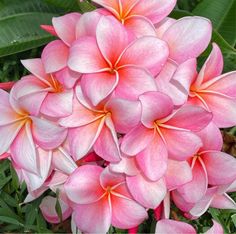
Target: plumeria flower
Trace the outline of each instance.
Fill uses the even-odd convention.
[[[190,161],[190,164],[192,169],[193,177],[192,181],[182,186],[177,189],[178,191],[187,202],[191,203],[195,203],[199,201],[205,194],[207,190],[209,184],[212,186],[217,186],[232,183],[236,178],[236,162],[234,158],[226,153],[220,152],[223,144],[222,137],[219,129],[211,122],[206,128],[197,133],[200,138],[201,138],[203,145]],[[193,189],[196,192],[192,193]]]
[[[0,127],[0,135],[5,136],[0,139],[0,155],[6,152],[10,149],[11,157],[16,164],[21,168],[33,173],[39,173],[37,161],[36,145],[40,146],[43,150],[48,150],[56,148],[63,143],[67,135],[67,130],[56,123],[45,119],[42,119],[31,114],[30,112],[37,112],[37,107],[31,106],[33,108],[27,109],[23,108],[18,102],[15,98],[18,94],[17,90],[13,87],[11,91],[10,98],[8,93],[0,89],[0,103],[1,101],[0,110],[1,114]]]
[[[137,36],[148,35],[155,35],[155,29],[153,24],[160,21],[170,13],[176,4],[176,0],[171,0],[167,1],[161,0],[151,0],[147,1],[141,0],[128,0],[130,1],[122,0],[121,1],[115,0],[112,1],[108,0],[94,0],[92,1],[104,7],[106,10],[102,9],[102,10],[99,9],[101,13],[106,14],[111,14],[115,16],[126,28],[134,32]]]
[[[212,117],[211,113],[207,112],[202,108],[197,108],[192,106],[184,107],[174,111],[173,103],[169,96],[159,92],[148,92],[140,95],[139,99],[142,107],[141,124],[140,124],[125,135],[121,145],[121,149],[126,155],[135,156],[139,166],[147,177],[152,180],[157,180],[163,176],[167,169],[167,158],[178,160],[185,160],[188,158],[198,150],[202,144],[200,138],[191,131],[198,131],[205,127],[210,121]],[[159,168],[159,170],[155,170],[154,168]]]
[[[202,106],[209,111],[213,112],[213,120],[216,125],[221,128],[230,127],[236,125],[236,71],[231,72],[221,75],[223,68],[223,57],[219,47],[213,42],[213,48],[211,53],[202,68],[197,77],[192,84],[190,90],[189,99],[189,103]]]
[[[77,226],[82,232],[91,233],[106,233],[108,230],[111,224],[116,227],[126,229],[139,225],[147,216],[146,210],[140,205],[134,201],[127,188],[124,176],[110,172],[108,168],[104,169],[98,166],[87,165],[85,166],[81,166],[72,173],[65,184],[65,188],[68,198],[76,204],[73,206],[74,212],[74,220]]]
[[[75,42],[71,48],[69,57],[68,66],[73,70],[84,74],[81,79],[81,85],[84,95],[89,98],[94,106],[98,105],[102,100],[108,96],[114,91],[116,96],[132,100],[137,99],[138,96],[144,92],[156,90],[156,85],[151,73],[155,75],[160,71],[168,56],[168,48],[165,42],[162,41],[155,37],[150,36],[146,36],[139,39],[134,39],[120,23],[111,16],[103,16],[98,23],[96,33],[96,38],[92,37],[81,37]],[[96,92],[94,92],[94,87],[96,87]]]
[[[74,99],[73,111],[72,115],[60,120],[60,125],[70,128],[68,138],[72,155],[78,160],[87,154],[93,146],[95,152],[104,159],[110,162],[116,162],[120,160],[120,151],[116,131],[123,133],[127,132],[130,129],[138,124],[140,120],[141,111],[141,107],[138,101],[130,101],[123,99],[111,99],[104,105],[93,107],[84,97],[79,86],[76,87],[76,94],[77,98]]]

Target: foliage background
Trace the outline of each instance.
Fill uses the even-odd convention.
[[[16,80],[28,73],[20,63],[21,59],[40,57],[43,45],[54,38],[41,30],[39,24],[51,24],[51,17],[62,15],[69,12],[76,11],[83,13],[95,9],[88,0],[81,3],[75,0],[0,0],[0,82]],[[70,232],[70,219],[57,225],[48,224],[43,218],[38,207],[42,198],[45,194],[31,203],[22,204],[27,194],[27,189],[25,184],[20,185],[16,174],[8,159],[0,162],[0,233],[19,232],[42,233],[59,233]],[[178,18],[185,16],[197,15],[207,17],[212,21],[214,29],[212,40],[218,43],[223,53],[225,65],[224,72],[236,70],[236,0],[179,0],[175,9],[171,14],[171,17]],[[199,219],[194,221],[185,220],[181,213],[177,208],[173,206],[171,215],[173,219],[186,221],[193,225],[200,233],[205,232],[212,224],[212,217],[223,226],[225,233],[236,233],[236,211],[230,210],[219,210],[211,208]],[[224,138],[224,146],[223,150],[236,157],[236,127],[222,130]],[[154,232],[156,223],[152,211],[150,211],[150,219],[140,226],[139,231],[149,233]],[[210,52],[211,46],[199,57],[199,67],[202,64]],[[125,232],[111,227],[109,233],[120,233]],[[231,193],[231,197],[236,201],[236,193]],[[59,215],[60,215],[60,207],[56,207]],[[46,194],[51,192],[47,191]]]

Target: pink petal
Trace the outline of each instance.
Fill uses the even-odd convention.
[[[119,80],[119,76],[117,72],[113,74],[106,72],[100,72],[102,73],[94,74],[89,74],[83,75],[82,79],[81,80],[81,87],[84,95],[89,98],[89,99],[92,103],[95,106],[99,104],[99,103],[109,95],[110,95],[117,85],[117,84]],[[96,87],[96,92],[94,91],[94,87]]]
[[[214,185],[228,184],[233,182],[236,178],[236,162],[235,158],[230,155],[226,154],[227,153],[220,152],[214,151],[216,152],[207,152],[202,155],[202,159],[203,159],[205,164],[208,176],[209,184]]]
[[[69,48],[60,40],[57,40],[50,42],[44,49],[42,53],[42,61],[44,65],[46,73],[50,73],[58,71],[67,66],[67,62],[69,53]]]
[[[115,173],[110,170],[109,167],[106,167],[102,172],[100,176],[100,183],[104,190],[105,188],[105,190],[109,187],[116,187],[120,185],[125,183],[125,176],[123,174],[119,173]],[[127,194],[123,194],[124,196]]]
[[[34,142],[32,137],[31,128],[30,130],[31,125],[28,121],[18,134],[13,143],[11,146],[10,150],[12,157],[12,158],[17,165],[23,169],[36,174],[39,172],[38,167],[38,161],[36,157],[36,151]]]
[[[192,167],[192,180],[184,185],[180,187],[177,189],[178,191],[182,196],[186,202],[191,203],[195,203],[199,201],[205,194],[206,193],[208,184],[207,173],[206,169],[202,161],[197,159]],[[192,192],[193,190],[194,192],[194,193]]]
[[[172,25],[164,34],[162,39],[168,42],[170,50],[170,58],[180,63],[184,62],[188,59],[197,57],[205,50],[209,43],[211,38],[212,27],[210,21],[205,18],[199,17],[184,17]]]
[[[213,199],[210,206],[218,209],[231,209],[235,210],[236,208],[236,204],[234,200],[228,195],[225,192],[224,194],[220,195],[222,194],[216,194]]]
[[[216,43],[212,43],[213,47],[211,53],[201,69],[197,78],[194,84],[192,85],[195,87],[200,87],[202,83],[204,83],[218,76],[222,73],[223,69],[223,57],[220,49]]]
[[[161,39],[166,31],[167,31],[169,27],[173,25],[176,21],[176,20],[172,18],[167,17],[165,18],[160,22],[154,25],[156,29],[156,31],[157,37]]]
[[[159,136],[155,136],[151,142],[147,145],[147,147],[136,156],[136,159],[140,169],[141,169],[147,178],[153,181],[156,181],[163,177],[167,169],[167,156],[168,158],[166,147],[164,143],[160,137]],[[158,170],[154,169],[158,167]]]
[[[189,131],[175,130],[164,128],[160,128],[160,130],[166,142],[168,150],[168,154],[170,158],[170,159],[179,160],[181,161],[186,159],[194,155],[202,145],[202,143],[199,137],[193,133]],[[175,140],[178,139],[178,141]]]
[[[106,111],[107,109],[110,113],[111,111],[112,120],[114,124],[116,131],[120,133],[126,133],[133,128],[137,126],[140,120],[141,114],[141,106],[139,102],[137,101],[131,101],[124,99],[114,98],[109,101],[106,105]]]
[[[158,234],[168,234],[173,233],[186,234],[184,233],[192,234],[196,234],[196,232],[192,226],[188,224],[183,222],[166,219],[161,219],[163,220],[158,221],[156,227],[155,233]]]
[[[180,210],[184,212],[188,212],[193,208],[194,204],[188,203],[187,203],[177,190],[173,190],[175,191],[172,191],[171,196],[172,194],[172,199],[174,203]]]
[[[154,136],[154,132],[152,129],[148,129],[142,125],[139,125],[133,129],[125,135],[121,144],[121,151],[128,155],[133,156],[145,149],[152,140],[153,140]]]
[[[8,151],[9,148],[14,140],[17,136],[19,132],[24,125],[24,124],[23,120],[21,123],[20,121],[18,122],[9,124],[2,126],[0,126],[0,136],[3,136],[0,139],[0,155],[1,155]],[[2,119],[2,116],[1,117]]]
[[[220,128],[232,127],[232,126],[236,125],[236,100],[232,98],[228,98],[225,96],[209,93],[201,93],[201,96],[205,102],[206,102],[208,107],[213,114],[213,122]]]
[[[41,107],[41,113],[51,117],[57,117],[55,118],[64,117],[70,115],[72,112],[72,105],[73,95],[73,91],[71,88],[70,90],[66,90],[62,92],[58,93],[49,93],[44,100]]]
[[[48,222],[53,223],[59,223],[61,222],[56,211],[56,206],[57,198],[51,196],[48,196],[44,197],[39,207],[44,217]],[[62,219],[63,221],[67,219],[71,214],[72,213],[72,209],[65,203],[61,200],[60,199],[58,200],[61,208],[62,215]]]
[[[99,136],[96,141],[94,145],[94,151],[101,157],[107,161],[112,162],[116,162],[120,161],[120,150],[119,148],[117,135],[113,125],[112,120],[108,117],[106,117],[105,124],[102,129]]]
[[[136,201],[146,208],[150,208],[153,209],[157,207],[162,201],[164,198],[166,194],[166,185],[163,179],[154,182],[147,179],[141,174],[139,174],[135,176],[127,176],[126,179],[127,185],[128,187],[130,192]]]
[[[44,30],[54,36],[58,36],[57,35],[53,26],[49,25],[40,25],[40,28]]]
[[[105,192],[101,187],[99,178],[103,170],[101,167],[97,166],[90,165],[86,165],[78,168],[69,176],[64,186],[67,195],[70,200],[78,204],[87,204],[92,203],[97,201],[102,197]]]
[[[156,33],[155,28],[150,20],[147,19],[147,18],[140,15],[135,15],[131,17],[130,17],[126,20],[125,21],[125,27],[132,32],[138,37],[147,36],[156,36]]]
[[[55,30],[59,38],[63,40],[63,42],[69,46],[74,42],[76,38],[75,31],[76,25],[79,20],[81,15],[78,13],[70,13],[63,16],[57,17],[53,17],[52,22]]]
[[[124,26],[112,16],[102,16],[97,26],[96,35],[97,43],[100,50],[103,56],[109,64],[114,65],[117,61],[120,55],[127,46],[128,46],[129,40],[128,34]]]
[[[203,234],[224,234],[224,231],[222,227],[219,223],[214,220],[213,221],[213,226],[206,232]]]
[[[82,157],[86,155],[94,144],[100,133],[103,127],[104,123],[104,119],[99,119],[95,121],[84,126],[83,126],[69,130],[68,140],[69,140],[71,152],[74,158],[77,160],[81,159]]]
[[[56,148],[63,143],[67,135],[67,129],[64,128],[59,126],[55,123],[47,120],[45,119],[40,119],[35,117],[31,117],[32,121],[33,121],[32,128],[32,134],[36,143],[41,147],[44,149],[52,149]]]
[[[212,118],[212,114],[204,109],[205,108],[195,106],[193,105],[186,105],[188,106],[184,106],[178,110],[176,112],[172,117],[171,119],[164,123],[167,125],[190,130],[193,131],[199,131],[206,127],[210,122]],[[193,122],[194,119],[194,124]]]
[[[167,16],[173,9],[176,3],[176,0],[171,0],[167,1],[163,0],[149,0],[148,2],[144,0],[140,0],[132,9],[130,14],[133,15],[142,15],[150,19],[154,24],[159,22]]]
[[[104,197],[98,201],[93,203],[81,205],[77,205],[74,210],[74,215],[73,215],[76,225],[81,232],[90,233],[107,233],[111,224],[111,208],[108,201],[107,197],[106,196]]]
[[[142,112],[141,121],[146,127],[150,128],[154,126],[154,122],[157,120],[164,118],[171,114],[173,110],[173,103],[170,98],[170,97],[165,94],[158,92],[147,92],[145,93],[139,97],[142,107]]]
[[[155,75],[159,72],[166,61],[168,56],[168,47],[166,43],[153,36],[146,36],[141,38],[140,38],[133,42],[127,47],[123,53],[119,62],[118,61],[118,66],[130,65],[134,65],[141,66],[144,68],[148,69],[153,75]]]
[[[192,179],[192,172],[188,162],[184,161],[182,161],[169,160],[168,159],[167,170],[165,174],[165,178],[168,190],[173,190],[191,181]]]
[[[82,15],[81,16],[76,26],[76,38],[78,38],[84,36],[91,36],[95,37],[96,35],[96,31],[97,25],[99,21],[102,16],[102,15],[95,11],[91,11],[93,12],[87,12]]]
[[[118,70],[119,78],[119,82],[115,90],[115,94],[117,98],[118,97],[124,98],[130,100],[137,100],[138,97],[145,92],[150,91],[156,91],[157,89],[154,78],[152,77],[150,73],[143,69],[138,67],[132,66],[126,66],[123,68]]]
[[[143,222],[147,217],[147,213],[144,207],[143,207],[134,201],[133,200],[113,195],[111,196],[112,212],[112,225],[119,228],[126,229],[131,228],[137,226]],[[126,211],[129,210],[129,212]]]
[[[196,133],[201,139],[203,145],[200,149],[199,151],[207,151],[212,150],[221,151],[223,144],[223,140],[222,135],[218,127],[212,122],[211,123],[207,125],[207,127]]]
[[[107,69],[108,65],[102,55],[99,49],[95,38],[86,36],[80,38],[74,43],[73,44],[70,49],[70,54],[69,58],[68,63],[69,68],[75,71],[82,73],[91,73],[100,72]]]
[[[100,0],[94,0],[92,1],[102,6],[113,13],[114,15],[119,16],[119,9],[120,7],[118,1],[101,0]]]

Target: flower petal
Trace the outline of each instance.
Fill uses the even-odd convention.
[[[210,21],[205,18],[199,17],[184,17],[174,23],[164,34],[162,39],[168,42],[170,50],[170,58],[180,63],[184,62],[188,59],[197,57],[205,50],[209,43],[211,38],[212,27]]]
[[[203,234],[217,234],[215,233],[220,234],[224,234],[224,231],[222,227],[219,223],[214,220],[213,221],[213,226],[206,232]]]
[[[222,194],[216,194],[213,199],[211,203],[211,207],[213,207],[219,209],[231,209],[235,210],[236,208],[236,204],[235,202],[228,194],[224,193]]]
[[[103,195],[105,191],[103,189],[100,184],[100,180],[99,179],[101,174],[103,170],[101,167],[92,165],[86,165],[78,168],[69,176],[64,186],[67,195],[70,200],[78,204],[87,204],[95,202],[99,200]]]

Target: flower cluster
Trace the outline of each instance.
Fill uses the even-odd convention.
[[[87,233],[106,233],[111,225],[123,229],[135,228],[148,218],[147,209],[154,209],[157,217],[156,233],[195,233],[195,229],[188,224],[169,219],[171,201],[190,219],[198,218],[210,207],[225,209],[236,209],[236,204],[226,193],[236,190],[236,159],[221,151],[222,145],[222,137],[219,129],[236,125],[236,71],[221,75],[223,67],[223,58],[219,47],[214,42],[211,53],[198,73],[197,68],[197,58],[210,44],[212,29],[211,24],[207,19],[199,17],[185,17],[178,20],[166,17],[175,6],[176,0],[122,0],[118,1],[102,0],[94,0],[101,8],[85,14],[73,13],[53,18],[52,25],[42,25],[42,28],[58,38],[50,43],[44,48],[41,58],[23,60],[22,64],[31,73],[14,84],[9,93],[0,89],[0,154],[2,159],[9,157],[21,180],[26,182],[29,194],[25,202],[35,199],[48,189],[59,192],[63,220],[72,215],[72,227]],[[56,223],[61,221],[55,210],[56,198],[45,196],[40,206],[43,215],[49,222]],[[214,220],[214,226],[207,233],[223,233],[221,226]]]

